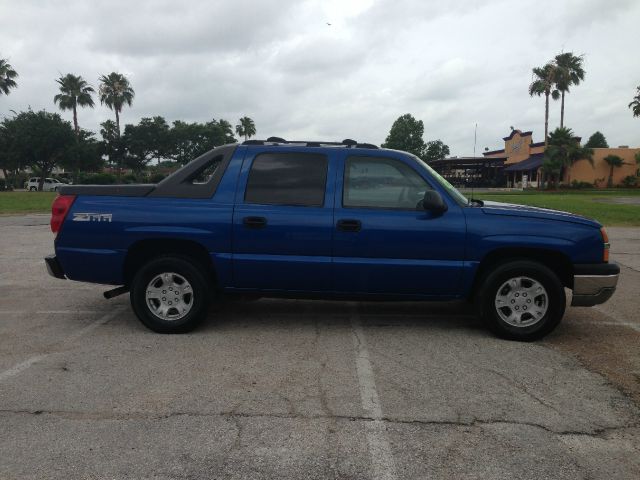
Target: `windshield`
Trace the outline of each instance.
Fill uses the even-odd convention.
[[[427,170],[434,179],[453,197],[455,201],[461,205],[469,205],[469,200],[444,178],[420,158],[414,156]]]

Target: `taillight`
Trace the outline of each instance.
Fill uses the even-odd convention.
[[[76,197],[75,195],[58,195],[54,200],[52,207],[52,214],[50,224],[52,232],[57,235],[61,228],[66,216]]]
[[[603,262],[607,263],[609,260],[609,255],[610,245],[608,236],[603,226],[600,230],[602,236],[603,244]]]

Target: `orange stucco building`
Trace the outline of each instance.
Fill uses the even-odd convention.
[[[504,173],[509,187],[522,187],[524,181],[528,186],[537,187],[544,154],[544,142],[533,142],[531,131],[523,132],[514,128],[509,136],[503,138],[505,145],[503,149],[484,152],[484,158],[498,158],[505,159],[504,166]],[[563,183],[570,183],[575,180],[590,183],[600,187],[606,187],[610,169],[609,165],[603,159],[609,155],[616,155],[622,158],[624,162],[622,167],[614,168],[613,183],[618,186],[626,176],[636,176],[640,167],[635,160],[635,155],[640,152],[640,148],[617,147],[619,148],[594,148],[593,165],[587,160],[579,160],[566,170],[563,179]],[[578,142],[582,139],[577,137]]]

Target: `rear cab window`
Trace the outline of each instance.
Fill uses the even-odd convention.
[[[250,204],[299,206],[308,207],[323,207],[324,203],[327,179],[328,159],[326,155],[321,154],[286,152],[288,153],[263,153],[256,156],[250,169],[244,198],[245,203]]]

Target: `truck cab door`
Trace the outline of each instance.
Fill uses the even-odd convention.
[[[352,293],[402,295],[450,298],[460,294],[466,230],[466,222],[461,206],[438,189],[436,183],[415,160],[405,155],[387,151],[359,153],[346,152],[340,161],[336,184],[336,196],[333,269],[336,291]],[[420,202],[428,188],[439,191],[448,207],[444,213],[425,211]]]
[[[310,148],[274,147],[250,147],[247,151],[238,181],[233,217],[232,252],[233,287],[242,290],[305,292],[320,292],[331,290],[331,243],[332,239],[335,163],[325,151],[310,152]]]

